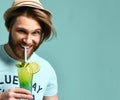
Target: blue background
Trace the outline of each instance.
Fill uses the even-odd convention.
[[[45,8],[49,9],[53,14],[53,22],[56,28],[58,36],[52,40],[44,42],[41,46],[37,51],[38,54],[48,60],[53,66],[56,71],[58,77],[59,91],[59,96],[60,100],[120,100],[120,43],[120,0],[58,0],[41,0]],[[0,17],[1,21],[0,28],[0,44],[6,43],[8,38],[8,34],[4,26],[4,21],[2,15],[7,8],[11,6],[12,0],[3,0],[0,5]]]

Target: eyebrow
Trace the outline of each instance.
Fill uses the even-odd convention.
[[[16,27],[16,29],[19,29],[29,32],[28,29],[21,27],[17,26],[19,27]],[[36,28],[38,29],[32,30],[32,32],[37,31],[43,32],[42,31],[42,29],[40,28]]]

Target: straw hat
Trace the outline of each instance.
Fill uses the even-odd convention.
[[[26,6],[35,8],[39,9],[43,11],[48,15],[52,15],[51,14],[48,10],[44,9],[42,5],[39,0],[14,0],[14,1],[11,7],[8,9],[7,10],[4,14],[4,18],[6,21],[7,15],[8,17],[10,13],[16,9],[21,7]]]

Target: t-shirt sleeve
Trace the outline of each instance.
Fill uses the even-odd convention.
[[[45,90],[44,96],[52,96],[56,94],[57,94],[58,90],[58,87],[56,74],[53,68],[51,68],[51,71],[49,81],[47,85],[46,92]]]

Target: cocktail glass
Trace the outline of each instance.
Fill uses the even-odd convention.
[[[27,89],[28,90],[32,92],[32,85],[33,73],[30,72],[32,72],[30,68],[28,67],[22,67],[18,68],[18,76],[20,87],[21,88]]]

